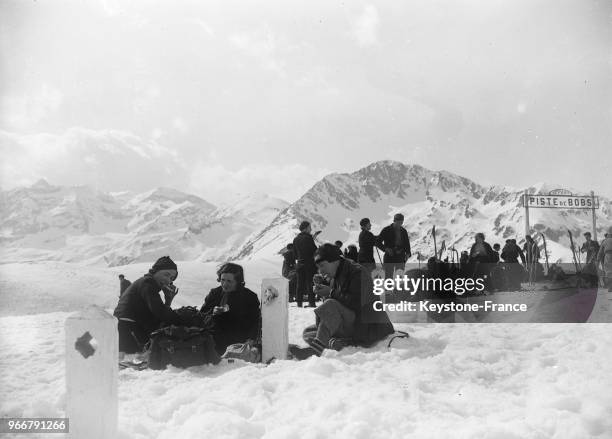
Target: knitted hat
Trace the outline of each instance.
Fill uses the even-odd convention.
[[[149,270],[150,274],[154,274],[156,272],[163,270],[177,270],[177,266],[172,260],[169,256],[164,256],[160,258],[153,264],[153,265],[151,269]]]

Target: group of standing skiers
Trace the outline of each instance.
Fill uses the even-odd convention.
[[[442,273],[465,277],[486,277],[486,291],[517,291],[522,289],[521,283],[525,281],[534,282],[544,277],[544,269],[540,262],[542,255],[539,244],[528,234],[522,247],[518,245],[516,239],[506,239],[503,248],[497,243],[492,246],[486,241],[483,233],[475,233],[473,245],[455,258],[455,249],[451,248],[451,261],[447,258],[441,260],[442,250],[436,256],[429,258],[427,266],[431,274],[438,275]],[[375,255],[379,250],[384,252],[382,259],[378,253],[378,261],[384,264],[385,274],[388,278],[399,268],[403,270],[407,261],[411,256],[410,241],[407,230],[403,226],[404,216],[400,212],[394,216],[393,223],[383,228],[377,236],[371,232],[372,225],[368,217],[360,220],[359,246],[349,245],[343,254],[341,241],[334,241],[339,253],[343,257],[368,267],[373,266],[376,262]],[[315,239],[319,232],[313,235],[310,223],[304,220],[300,225],[300,233],[284,250],[283,276],[289,279],[290,300],[296,300],[298,307],[303,306],[304,296],[308,297],[308,307],[315,307],[316,296],[312,289],[312,277],[316,270],[313,263],[316,248]],[[592,237],[590,232],[583,233],[585,240],[580,249],[572,247],[575,261],[579,261],[581,253],[585,255],[584,264],[576,263],[576,268],[586,286],[596,287],[598,283],[599,265],[604,273],[604,281],[608,288],[612,288],[611,255],[609,251],[612,227],[601,246]],[[557,265],[550,267],[549,274],[563,270]]]
[[[404,217],[400,212],[394,216],[393,223],[383,228],[377,237],[371,231],[372,224],[368,218],[361,219],[360,223],[361,229],[358,248],[354,245],[349,245],[345,252],[341,252],[342,242],[337,240],[333,245],[336,249],[339,256],[357,263],[367,266],[375,264],[374,252],[377,248],[385,253],[381,261],[391,270],[395,267],[403,267],[411,255],[410,242],[407,230],[403,227]],[[295,300],[298,307],[303,307],[304,295],[308,298],[308,307],[316,307],[314,294],[312,288],[312,279],[316,271],[314,256],[317,247],[315,240],[319,232],[312,234],[312,228],[310,222],[303,220],[299,227],[300,232],[283,252],[283,276],[289,279],[290,299]]]

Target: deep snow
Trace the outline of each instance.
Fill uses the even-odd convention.
[[[571,438],[612,438],[612,366],[612,324],[398,324],[396,328],[410,331],[411,339],[396,339],[389,350],[383,343],[371,349],[349,348],[304,361],[279,361],[268,366],[237,363],[160,371],[121,370],[119,374],[120,437],[136,439],[165,438],[362,438]],[[64,412],[64,322],[70,310],[91,302],[113,309],[118,287],[115,274],[121,270],[133,280],[147,268],[143,265],[104,270],[53,263],[49,264],[13,264],[0,266],[2,307],[10,306],[0,319],[0,387],[3,393],[0,416],[62,416]],[[180,304],[201,304],[205,292],[215,284],[212,264],[179,263]],[[262,277],[279,274],[273,261],[246,262],[247,283],[256,291]],[[290,343],[301,343],[301,329],[313,321],[312,310],[290,308]],[[600,290],[597,309],[608,309],[612,295]],[[45,296],[46,284],[51,291],[43,307],[31,304]]]

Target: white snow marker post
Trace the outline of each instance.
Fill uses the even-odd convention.
[[[273,359],[283,360],[287,359],[288,347],[288,280],[283,278],[262,279],[261,294],[262,334],[262,362],[266,363]]]
[[[93,305],[68,317],[65,323],[66,345],[66,415],[69,419],[69,438],[103,439],[116,438],[117,432],[118,406],[118,336],[116,319],[98,306]]]

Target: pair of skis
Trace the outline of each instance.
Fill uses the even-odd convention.
[[[578,250],[576,249],[573,238],[572,232],[568,229],[568,233],[570,241],[570,246],[572,253],[574,266],[575,266],[576,273],[578,276],[582,269],[579,258],[579,252],[577,257],[577,254]]]

